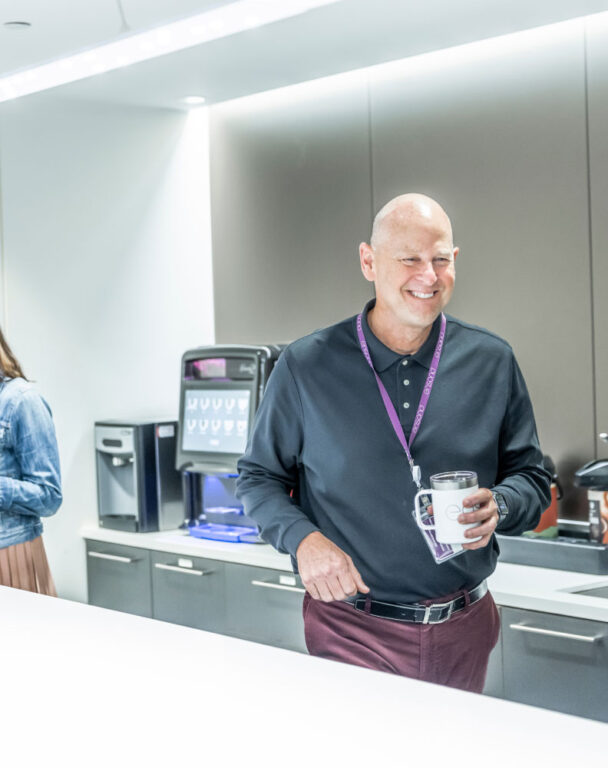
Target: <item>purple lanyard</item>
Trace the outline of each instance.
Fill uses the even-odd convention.
[[[411,432],[409,446],[394,406],[380,378],[374,368],[362,328],[362,314],[357,315],[357,333],[362,352],[375,376],[378,388],[395,433],[407,456],[413,479],[418,488],[421,489],[421,474],[420,467],[414,463],[410,448],[419,430],[430,396],[439,364],[445,336],[446,326],[445,314],[441,313],[441,326],[431,365],[420,400]]]

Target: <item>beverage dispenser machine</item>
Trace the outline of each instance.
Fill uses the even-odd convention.
[[[99,523],[102,527],[135,532],[148,532],[178,528],[183,522],[182,485],[180,475],[175,469],[175,453],[177,422],[169,420],[145,421],[130,421],[110,419],[95,422],[95,444]]]
[[[197,537],[236,542],[261,542],[254,521],[247,517],[236,497],[237,461],[244,452],[255,415],[271,372],[282,350],[281,345],[248,346],[228,345],[201,347],[187,351],[182,358],[176,468],[182,473],[185,502],[190,534]]]

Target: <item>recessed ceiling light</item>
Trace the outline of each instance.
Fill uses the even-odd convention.
[[[191,106],[198,105],[205,103],[205,98],[201,96],[188,96],[181,99],[183,103]]]
[[[18,21],[17,20],[13,21],[4,22],[3,25],[6,28],[18,31],[23,31],[31,28],[32,24],[26,21]]]

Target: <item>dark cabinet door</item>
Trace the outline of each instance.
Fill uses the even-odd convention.
[[[224,563],[216,560],[179,556],[172,553],[152,552],[153,618],[201,629],[218,632],[225,632],[225,598]]]
[[[150,568],[150,553],[143,549],[102,542],[86,540],[88,591],[88,600],[89,604],[148,617],[152,617],[152,606]]]
[[[306,652],[302,614],[302,603],[304,590],[300,578],[286,572],[243,565],[226,564],[227,594],[227,632],[238,637],[289,649]]]
[[[608,722],[608,624],[575,618],[537,612],[504,608],[502,612],[504,684],[504,694],[507,699]]]

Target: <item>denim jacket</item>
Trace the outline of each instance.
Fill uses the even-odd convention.
[[[62,498],[58,449],[50,408],[29,382],[18,378],[0,382],[0,548],[34,539],[43,532],[40,517],[53,515],[60,506]]]

